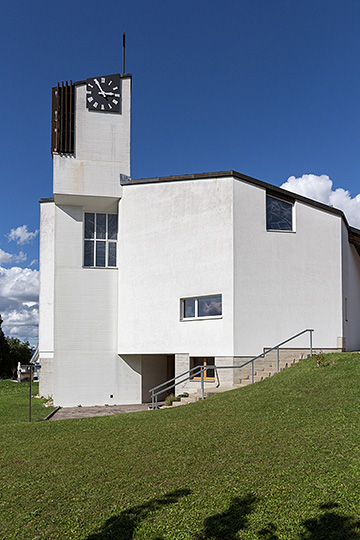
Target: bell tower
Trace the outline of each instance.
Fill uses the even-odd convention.
[[[55,202],[74,204],[68,197],[98,196],[119,198],[121,194],[120,181],[120,174],[130,176],[130,123],[131,101],[131,75],[115,74],[90,78],[82,81],[59,84],[52,89],[52,137],[53,173],[53,190]]]

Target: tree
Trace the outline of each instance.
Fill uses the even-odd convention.
[[[3,321],[0,314],[0,378],[10,378],[15,376],[18,362],[28,365],[33,353],[33,349],[28,341],[23,342],[17,338],[11,337],[6,337],[1,329],[1,325]]]
[[[0,378],[8,378],[12,375],[11,371],[10,352],[10,347],[1,327],[3,320],[0,314]]]

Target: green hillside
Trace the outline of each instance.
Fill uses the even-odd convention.
[[[172,409],[77,420],[31,423],[0,423],[0,538],[22,540],[50,539],[115,540],[181,540],[290,539],[305,540],[360,539],[360,354],[327,355],[328,365],[316,368],[316,361],[310,358],[276,376],[251,386],[218,395],[201,402]]]

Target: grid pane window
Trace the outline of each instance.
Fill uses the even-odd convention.
[[[84,218],[84,267],[116,267],[117,262],[116,252],[117,254],[117,229],[118,219],[116,214],[94,213],[86,212]]]

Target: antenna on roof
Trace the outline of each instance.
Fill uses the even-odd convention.
[[[122,73],[124,76],[125,72],[125,32],[123,32],[123,41],[122,58]]]

